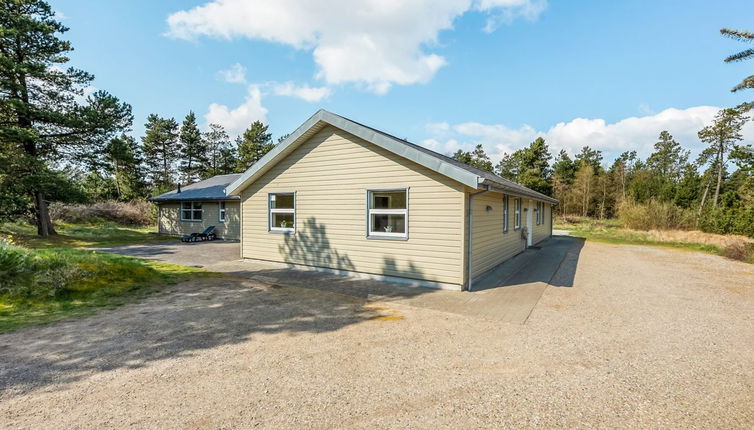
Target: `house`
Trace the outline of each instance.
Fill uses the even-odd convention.
[[[240,173],[214,176],[208,179],[184,186],[149,199],[157,204],[158,216],[158,233],[179,236],[202,231],[208,227],[214,225],[217,236],[224,239],[235,240],[240,239],[240,218],[239,197],[226,195],[225,191],[226,187],[240,177]]]
[[[556,200],[491,173],[474,168],[430,150],[321,109],[259,161],[228,185],[225,191],[228,197],[240,199],[241,234],[240,239],[241,257],[292,267],[327,271],[447,289],[470,289],[476,279],[526,248],[550,237],[552,230],[552,208]]]

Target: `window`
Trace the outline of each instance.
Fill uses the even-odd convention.
[[[295,193],[271,193],[269,196],[269,231],[280,232],[293,232],[295,228]]]
[[[221,222],[225,222],[226,216],[226,202],[222,201],[224,202],[219,202],[219,221]]]
[[[509,229],[509,196],[504,194],[503,199],[503,233],[507,233]]]
[[[203,211],[201,202],[182,202],[181,211],[181,221],[202,221]]]
[[[407,238],[408,228],[408,189],[399,189],[397,190],[379,190],[368,191],[368,237],[374,237],[403,238]]]
[[[541,202],[537,202],[536,207],[536,224],[539,225],[540,225],[541,213]]]
[[[514,200],[515,208],[514,218],[515,216],[514,225],[514,229],[520,229],[521,227],[521,218],[522,220],[521,213],[521,207],[522,203],[521,198],[515,198]]]

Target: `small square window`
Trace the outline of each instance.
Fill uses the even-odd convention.
[[[274,232],[293,232],[295,229],[295,193],[271,193],[269,196],[269,231]]]
[[[201,221],[203,218],[202,202],[181,202],[181,221]]]
[[[407,238],[408,232],[408,189],[398,189],[396,190],[379,190],[368,191],[368,237],[374,237],[399,238]]]

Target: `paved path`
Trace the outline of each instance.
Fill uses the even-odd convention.
[[[565,237],[554,237],[541,243],[538,249],[530,249],[508,261],[475,283],[473,292],[458,292],[409,287],[403,285],[323,273],[288,269],[262,263],[239,259],[239,244],[235,242],[214,241],[185,244],[172,242],[105,248],[101,250],[186,265],[201,267],[256,281],[268,285],[279,285],[307,288],[329,293],[342,294],[372,301],[397,303],[486,319],[518,324],[524,324],[549,284],[571,287],[583,240]]]

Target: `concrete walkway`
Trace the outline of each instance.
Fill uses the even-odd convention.
[[[304,288],[328,294],[343,295],[369,302],[387,302],[448,312],[491,320],[519,324],[525,323],[547,286],[571,287],[583,240],[567,237],[553,237],[531,248],[496,268],[474,284],[472,292],[459,292],[410,287],[404,285],[311,271],[302,271],[279,267],[258,262],[239,259],[239,244],[235,242],[214,241],[185,244],[173,242],[103,248],[99,250],[203,268],[252,280],[267,285]]]

